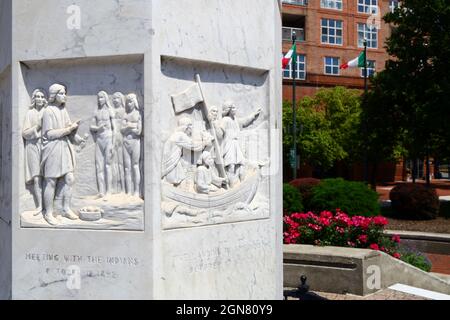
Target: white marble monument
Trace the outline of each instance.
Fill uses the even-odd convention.
[[[1,123],[0,200],[0,299],[281,299],[282,288],[281,93],[281,42],[280,3],[274,0],[120,0],[47,0],[34,3],[26,0],[0,0],[0,119]]]

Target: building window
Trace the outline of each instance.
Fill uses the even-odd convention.
[[[321,0],[321,8],[334,9],[338,10],[342,10],[342,0]]]
[[[305,41],[304,29],[302,28],[296,28],[286,27],[282,27],[282,40],[285,41],[292,41],[292,36],[295,31],[295,33],[297,38],[297,42],[304,41]]]
[[[325,57],[324,60],[324,73],[328,75],[339,75],[339,58],[335,57]]]
[[[395,9],[399,7],[399,1],[397,0],[390,0],[389,3],[390,12],[393,13]]]
[[[358,23],[357,29],[358,33],[358,47],[364,47],[364,39],[368,40],[367,41],[367,47],[370,48],[377,48],[377,34],[378,32],[376,28],[367,26],[367,24],[363,23]]]
[[[284,0],[281,2],[285,3],[298,5],[305,6],[307,5],[307,0]]]
[[[378,0],[358,0],[358,13],[375,14],[377,13],[378,9]]]
[[[297,55],[297,61],[295,71],[295,75],[296,79],[305,80],[306,78],[306,57],[307,56],[299,54],[301,55]],[[283,71],[283,77],[287,79],[292,79],[293,75],[292,60],[291,61],[287,67]]]
[[[340,20],[326,19],[321,19],[321,42],[324,43],[331,44],[342,45],[342,36],[343,30],[342,26],[343,22]]]
[[[367,69],[368,77],[370,77],[374,75],[375,73],[375,60],[367,60]],[[361,70],[361,77],[365,78],[364,77],[365,75],[365,71],[364,68],[360,68]]]

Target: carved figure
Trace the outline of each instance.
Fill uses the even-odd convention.
[[[256,112],[245,118],[239,119],[237,117],[237,109],[234,103],[230,101],[226,101],[223,107],[223,114],[226,116],[222,119],[221,126],[222,131],[220,135],[223,135],[222,151],[225,169],[230,182],[230,186],[233,187],[238,182],[244,180],[245,176],[244,160],[245,160],[243,153],[239,144],[239,136],[242,127],[246,127],[253,123],[257,119],[261,112],[261,108],[258,108]]]
[[[45,97],[45,92],[41,89],[36,89],[32,94],[30,108],[26,115],[23,127],[22,135],[25,141],[25,166],[26,184],[33,184],[33,195],[37,204],[36,215],[40,214],[42,210],[42,192],[41,188],[42,180],[41,159],[42,147],[42,136],[41,132],[42,126],[42,117],[44,109],[48,103]]]
[[[140,194],[140,184],[141,178],[140,169],[141,145],[142,125],[142,121],[136,94],[129,94],[126,98],[126,111],[122,123],[121,132],[123,136],[123,152],[125,176],[126,194],[133,195],[138,198]]]
[[[111,192],[112,186],[112,167],[114,138],[115,138],[114,131],[114,112],[110,104],[108,94],[104,91],[100,91],[97,96],[97,108],[91,124],[90,129],[95,138],[96,144],[95,158],[98,188],[99,192],[99,197],[103,197]]]
[[[202,141],[194,141],[192,138],[192,120],[187,117],[182,117],[179,121],[178,126],[176,130],[165,143],[163,152],[162,171],[162,178],[169,183],[178,186],[186,179],[186,172],[188,164],[183,158],[183,154],[193,151],[196,152],[201,152],[207,146],[211,144],[212,138],[208,133],[202,133]]]
[[[116,177],[116,188],[119,193],[125,191],[124,169],[123,154],[123,137],[121,132],[122,122],[124,118],[125,112],[125,104],[126,100],[124,95],[119,92],[113,93],[114,118],[113,122],[114,126],[114,135],[113,158],[113,176]]]
[[[44,207],[44,217],[47,222],[52,225],[58,224],[58,220],[54,216],[54,207],[55,191],[57,191],[57,196],[62,198],[63,216],[74,221],[79,217],[70,209],[70,205],[72,194],[72,187],[75,181],[74,175],[75,161],[75,155],[73,144],[83,144],[87,141],[81,137],[76,133],[81,121],[72,122],[66,109],[66,89],[63,85],[55,84],[49,88],[49,105],[43,112],[42,133],[43,148],[42,151],[42,166],[45,182],[43,203]],[[61,187],[56,190],[58,181]]]
[[[227,180],[228,179],[219,177],[215,164],[214,160],[211,155],[209,151],[204,151],[200,157],[199,161],[199,165],[196,172],[196,188],[197,192],[203,194],[207,194],[218,191],[222,186],[226,184]]]

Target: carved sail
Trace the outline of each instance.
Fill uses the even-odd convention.
[[[181,190],[167,183],[163,183],[162,188],[162,192],[164,197],[171,200],[190,207],[205,209],[226,209],[233,203],[241,203],[250,204],[256,194],[261,176],[259,169],[248,173],[246,179],[239,185],[234,188],[220,193],[207,195],[205,194],[195,194]]]

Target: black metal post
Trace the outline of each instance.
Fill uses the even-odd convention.
[[[430,155],[429,146],[427,142],[426,147],[426,181],[426,186],[429,187],[431,182],[430,177]]]
[[[368,76],[367,71],[367,41],[365,38],[364,41],[364,90],[363,107],[366,107],[367,99],[368,88],[367,77]],[[363,167],[364,173],[363,172],[364,178],[364,182],[368,183],[368,175],[369,165],[367,147],[365,148],[364,161],[364,169]],[[365,134],[368,135],[368,119],[364,119],[364,122]]]
[[[292,101],[293,115],[293,149],[291,152],[293,171],[293,179],[297,179],[297,171],[298,167],[297,158],[297,130],[296,107],[296,71],[297,57],[297,53],[293,51],[293,60],[292,58],[291,63],[293,78],[293,83],[292,87],[293,91]],[[294,46],[296,42],[296,32],[292,32],[292,42],[296,52],[296,46]]]

